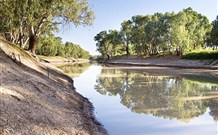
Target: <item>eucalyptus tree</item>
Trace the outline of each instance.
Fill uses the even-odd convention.
[[[162,28],[163,24],[160,23],[160,18],[163,17],[163,14],[159,13],[155,13],[155,14],[151,16],[151,21],[147,22],[149,23],[145,26],[145,31],[146,35],[145,36],[147,41],[146,41],[149,45],[149,53],[150,55],[154,55],[158,54],[159,50],[158,52],[158,47],[162,42],[162,37],[163,39],[162,33],[163,35]]]
[[[103,57],[107,57],[109,59],[111,57],[119,55],[122,55],[123,53],[122,44],[123,46],[122,37],[122,36],[119,31],[115,30],[111,30],[107,31],[102,31],[95,36],[94,39],[94,40],[98,42],[96,44],[97,48],[97,52],[98,50],[102,55]]]
[[[208,34],[211,30],[211,25],[206,17],[198,13],[190,8],[188,8],[176,14],[172,12],[173,13],[166,13],[164,14],[160,13],[156,13],[152,15],[140,16],[142,15],[132,16],[132,22],[130,26],[130,40],[134,47],[134,51],[138,54],[149,55],[155,55],[161,52],[165,54],[168,53],[175,53],[175,51],[177,55],[182,55],[192,50],[198,49],[206,47],[206,41],[208,37]]]
[[[170,34],[171,36],[171,42],[176,51],[178,55],[182,55],[192,50],[204,47],[206,46],[207,33],[211,31],[211,25],[206,17],[202,15],[197,13],[197,12],[192,10],[191,8],[187,8],[175,15],[172,21]]]
[[[58,46],[62,43],[58,43],[55,39],[55,36],[54,35],[50,35],[46,37],[41,37],[39,43],[38,41],[38,46],[36,48],[36,53],[40,55],[49,56],[55,56],[57,53],[57,46]]]
[[[201,48],[205,48],[207,45],[207,43],[206,42],[209,37],[209,33],[211,32],[212,28],[212,26],[209,21],[207,17],[200,14],[198,14],[198,17],[197,21],[198,19],[197,25],[193,32],[195,36],[194,35],[192,49],[193,50]]]
[[[62,42],[62,38],[58,37],[57,36],[56,38],[54,34],[48,34],[50,35],[41,36],[39,40],[38,41],[36,49],[36,54],[47,56],[64,56],[64,44]]]
[[[125,21],[121,23],[121,28],[122,38],[125,43],[125,47],[126,55],[129,55],[130,53],[130,49],[129,51],[130,46],[129,48],[131,41],[131,36],[132,22],[131,20],[127,20],[129,21]]]
[[[140,55],[150,55],[159,53],[161,51],[163,52],[170,48],[169,45],[170,45],[169,38],[170,22],[171,18],[174,13],[166,13],[164,14],[160,13],[156,13],[153,15],[148,15],[144,16],[140,15],[134,16],[132,18],[132,22],[131,39],[131,43],[133,44],[135,52]]]
[[[5,1],[0,1],[0,31],[3,35],[4,33],[5,38],[13,43],[19,43],[20,45],[21,46],[25,44],[27,44],[28,40],[27,36],[26,36],[28,33],[26,25],[27,25],[27,19],[25,15],[24,17],[25,5],[24,0],[19,1],[17,0],[14,1],[10,0],[3,0]]]
[[[124,54],[123,45],[124,44],[122,40],[122,36],[120,32],[121,31],[113,30],[109,30],[107,37],[107,40],[111,41],[110,42],[111,48],[112,46],[111,52],[111,56],[123,55]]]
[[[146,35],[145,31],[145,27],[150,20],[151,20],[151,16],[147,15],[148,16],[136,15],[138,16],[133,16],[132,19],[132,26],[131,35],[132,35],[131,39],[132,45],[133,43],[135,53],[139,55],[147,55],[148,53],[148,46],[147,41],[145,35]]]
[[[176,14],[174,12],[170,13],[156,13],[152,15],[139,15],[133,16],[131,20],[125,21],[121,24],[121,29],[120,33],[121,33],[125,51],[128,56],[131,51],[139,55],[156,55],[160,53],[166,54],[170,54],[175,53],[178,55],[182,55],[188,53],[189,51],[206,47],[206,41],[210,32],[212,27],[208,19],[204,16],[189,8],[183,10]],[[113,49],[116,49],[112,41],[111,35],[107,31],[105,35],[109,34],[108,36],[105,36],[104,40],[101,41],[101,45],[106,49],[108,53],[111,52],[109,48],[112,46]],[[218,40],[216,41],[217,38],[215,38],[218,30],[214,27],[213,32],[210,39],[211,44],[218,44]],[[100,45],[97,45],[99,50]]]
[[[198,49],[206,46],[205,42],[207,38],[207,33],[211,31],[212,27],[209,21],[206,16],[204,16],[200,14],[195,11],[194,12],[191,8],[188,8],[183,10],[183,11],[186,15],[187,19],[188,20],[186,24],[186,28],[188,31],[190,37],[188,39],[191,45],[190,46],[191,49]]]
[[[52,30],[57,29],[57,25],[61,24],[64,25],[68,24],[81,25],[91,25],[94,18],[94,14],[92,10],[89,6],[87,0],[49,0],[5,0],[1,2],[0,7],[1,17],[2,18],[1,25],[7,27],[6,31],[0,31],[9,34],[14,36],[15,35],[19,37],[15,39],[23,39],[24,37],[29,40],[29,46],[28,50],[30,50],[33,54],[35,53],[37,37],[40,35]],[[19,40],[16,42],[22,44]]]
[[[67,57],[80,58],[84,58],[88,59],[90,56],[89,52],[86,51],[78,45],[70,42],[66,42],[64,46],[64,49],[65,55],[63,56]]]
[[[165,54],[170,54],[172,49],[172,47],[170,41],[170,31],[171,27],[170,26],[172,22],[172,19],[175,14],[174,12],[170,13],[166,12],[168,13],[163,14],[157,13],[156,14],[158,17],[158,27],[157,36],[158,34],[157,39],[157,52],[159,53],[161,52]]]
[[[107,57],[109,59],[110,58],[109,53],[109,41],[107,41],[107,31],[102,31],[98,33],[94,38],[95,41],[97,41],[96,45],[97,49],[98,52],[102,54],[101,55],[104,57]]]
[[[56,56],[65,56],[64,45],[62,41],[62,38],[60,37],[55,37],[55,39],[57,46],[57,51]]]
[[[216,48],[217,50],[218,46],[218,15],[216,19],[216,21],[215,19],[212,23],[213,27],[210,34],[209,41],[209,46],[213,48],[214,50]]]

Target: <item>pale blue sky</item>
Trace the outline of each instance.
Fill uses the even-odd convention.
[[[74,27],[63,32],[59,32],[56,36],[62,37],[63,41],[64,42],[68,41],[73,43],[78,44],[84,49],[88,51],[92,54],[98,54],[96,51],[96,42],[93,40],[95,35],[104,30],[116,29],[119,30],[120,28],[120,24],[125,20],[131,19],[132,16],[137,15],[143,15],[152,14],[158,12],[164,13],[173,11],[177,13],[183,9],[190,7],[194,10],[208,17],[211,22],[215,19],[218,13],[218,0],[89,0],[89,4],[92,6],[96,16],[96,18],[94,21],[93,26],[85,26],[87,27],[80,26],[76,28]]]

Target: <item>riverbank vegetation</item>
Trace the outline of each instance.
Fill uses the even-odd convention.
[[[199,50],[201,51],[195,50],[197,51],[193,51],[183,56],[184,59],[191,59],[195,60],[200,59],[218,59],[218,50]]]
[[[69,42],[63,43],[61,38],[59,37],[55,37],[55,36],[51,34],[52,35],[41,37],[38,43],[36,50],[36,54],[46,56],[56,56],[69,57],[78,58],[89,59],[90,57],[90,56],[89,52],[85,50],[78,45],[74,44],[71,42]]]
[[[217,37],[218,33],[218,17],[214,22],[210,23],[207,17],[197,12],[190,8],[188,8],[176,13],[156,13],[152,15],[139,15],[133,16],[130,20],[122,21],[120,31],[114,30],[105,30],[98,33],[94,38],[96,42],[97,50],[101,53],[102,57],[107,58],[116,57],[122,55],[128,55],[151,56],[157,55],[164,54],[162,55],[174,54],[180,56],[185,55],[195,50],[204,49],[217,49],[218,43]],[[207,58],[205,57],[211,58],[210,56],[202,56],[202,57]],[[215,54],[212,58],[217,58],[218,58]],[[208,55],[205,52],[204,55]],[[198,54],[201,56],[202,53]]]
[[[7,40],[13,43],[18,45],[22,48],[27,48],[34,56],[35,53],[48,56],[60,56],[80,58],[89,58],[89,53],[77,45],[68,42],[64,44],[61,42],[61,38],[55,36],[51,34],[55,31],[58,31],[61,27],[65,28],[69,28],[72,24],[76,26],[81,25],[91,25],[95,17],[93,10],[90,8],[87,0],[83,0],[79,1],[72,0],[58,1],[60,0],[46,1],[36,0],[32,1],[28,0],[15,1],[11,0],[5,0],[0,2],[0,31],[1,35]]]

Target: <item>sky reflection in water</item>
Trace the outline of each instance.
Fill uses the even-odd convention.
[[[93,65],[89,67],[87,66],[82,70],[76,66],[72,66],[70,70],[77,73],[77,77],[74,78],[76,90],[80,93],[91,100],[95,108],[94,112],[98,120],[101,122],[111,135],[170,135],[206,135],[204,134],[214,135],[218,135],[218,97],[218,83],[212,79],[204,77],[186,76],[175,76],[153,73],[149,73],[142,70],[130,69],[120,69],[110,68]],[[77,72],[76,69],[80,69],[80,73]]]

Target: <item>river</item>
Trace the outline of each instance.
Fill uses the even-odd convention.
[[[173,75],[153,72],[148,72],[140,68],[124,67],[104,66],[95,64],[91,65],[87,64],[77,64],[69,66],[65,66],[59,67],[68,74],[73,77],[77,93],[78,92],[89,99],[93,103],[95,116],[104,126],[110,135],[207,135],[218,135],[218,81],[211,76],[181,75]]]

